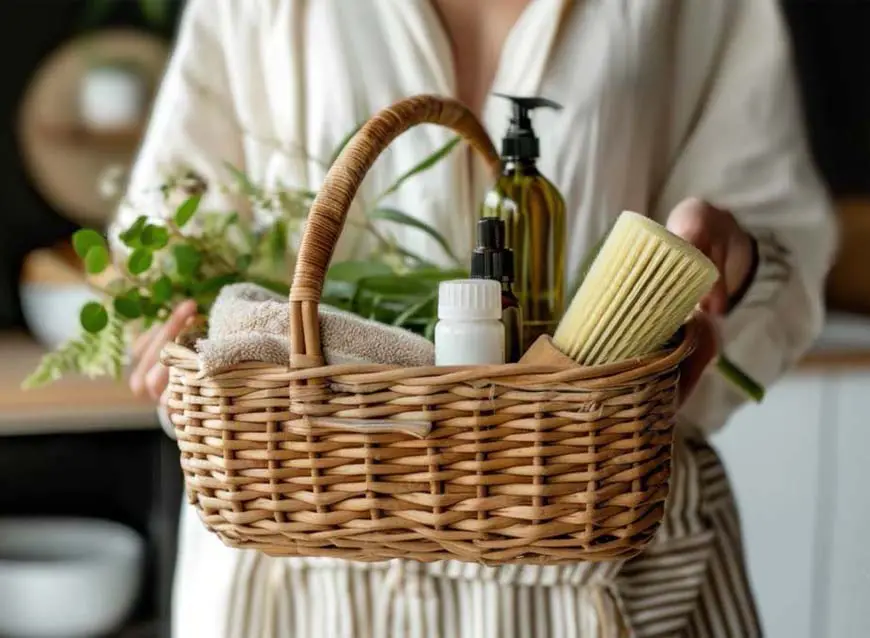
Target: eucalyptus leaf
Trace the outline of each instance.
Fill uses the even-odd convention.
[[[99,233],[91,229],[83,229],[75,232],[72,237],[72,244],[75,252],[80,259],[85,259],[92,248],[97,247],[101,247],[107,250],[107,244],[105,238]]]
[[[385,191],[377,198],[376,202],[380,202],[386,197],[395,192],[409,179],[428,170],[434,166],[447,156],[457,145],[461,141],[459,137],[454,137],[446,144],[434,152],[401,176]]]
[[[131,320],[139,318],[142,314],[142,300],[137,290],[131,290],[125,294],[116,298],[113,305],[116,312],[123,318]]]
[[[152,284],[151,289],[151,297],[154,303],[161,304],[165,303],[171,298],[173,290],[173,286],[169,276],[163,275]]]
[[[141,244],[154,250],[158,250],[163,248],[168,244],[169,238],[168,230],[162,226],[148,224],[144,227],[141,234],[140,239]]]
[[[155,303],[152,299],[144,298],[141,301],[141,307],[142,315],[148,319],[156,319],[158,318],[163,307],[161,304]]]
[[[208,294],[217,292],[226,285],[239,282],[240,277],[235,273],[228,273],[209,278],[203,281],[194,283],[192,289],[195,294]]]
[[[148,218],[143,215],[138,217],[130,227],[119,235],[119,237],[126,246],[133,248],[139,247],[141,234],[147,224]]]
[[[241,278],[235,273],[229,273],[209,278],[199,282],[194,282],[191,288],[193,294],[193,298],[201,308],[209,308],[216,298],[222,288],[227,285],[239,282]]]
[[[132,252],[128,260],[128,269],[131,274],[138,275],[147,271],[151,266],[153,262],[153,254],[148,248],[138,248]]]
[[[110,262],[110,258],[109,253],[106,247],[101,245],[93,245],[88,251],[84,261],[86,271],[90,274],[98,274],[104,271],[108,266]]]
[[[369,218],[374,221],[388,221],[408,226],[419,230],[428,235],[437,242],[444,252],[452,259],[454,263],[458,264],[459,260],[449,245],[445,237],[429,225],[397,209],[386,207],[380,207],[373,210],[368,213]]]
[[[191,172],[169,177],[160,189],[166,199],[185,192],[185,199],[167,224],[151,223],[144,214],[131,221],[118,236],[130,251],[126,271],[102,285],[107,298],[104,304],[96,303],[81,309],[82,339],[53,358],[48,356],[34,378],[39,382],[49,382],[70,371],[96,375],[116,374],[131,343],[122,323],[134,320],[147,327],[165,322],[176,299],[194,298],[200,312],[207,313],[223,285],[246,280],[287,296],[286,263],[294,257],[286,239],[300,230],[317,193],[304,188],[266,191],[228,163],[226,168],[252,206],[268,207],[275,215],[264,227],[231,211],[203,210],[200,195],[206,184]],[[464,269],[445,270],[431,264],[394,242],[387,232],[382,234],[370,219],[362,219],[363,232],[371,233],[379,249],[366,261],[335,264],[327,273],[322,301],[343,309],[431,337],[437,314],[437,291],[440,280],[467,277]],[[94,230],[81,233],[74,244],[89,270],[96,271],[109,262],[107,242]],[[427,225],[398,210],[374,205],[373,220],[402,224],[425,233],[455,260],[446,239]],[[456,146],[457,140],[452,141],[400,176],[384,195],[397,191],[408,179],[434,166]],[[358,130],[358,126],[344,138],[329,161],[333,160]],[[188,234],[193,216],[197,216],[197,232]],[[161,10],[154,1],[152,18]],[[105,0],[104,8],[116,0]]]
[[[178,228],[183,228],[192,218],[196,213],[199,207],[202,198],[202,194],[195,194],[187,199],[180,205],[176,211],[174,218],[175,223]]]
[[[98,302],[93,301],[88,303],[83,306],[80,312],[80,322],[83,329],[89,333],[96,334],[103,330],[108,325],[108,313],[103,305]]]
[[[194,276],[201,263],[202,258],[200,253],[193,247],[187,244],[180,244],[173,247],[173,255],[175,259],[176,269],[180,277],[185,279],[189,279]]]

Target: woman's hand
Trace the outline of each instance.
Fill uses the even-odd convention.
[[[168,370],[159,361],[160,352],[166,344],[175,339],[196,317],[197,307],[193,301],[186,301],[177,306],[167,321],[163,324],[152,328],[139,337],[133,347],[134,367],[129,380],[130,388],[136,396],[143,398],[148,397],[156,402],[160,400],[168,383]]]
[[[756,247],[754,238],[744,231],[736,219],[730,212],[719,209],[701,200],[692,198],[682,201],[670,214],[667,223],[667,229],[700,249],[716,265],[720,276],[710,293],[702,300],[698,317],[699,334],[695,351],[684,363],[681,372],[681,401],[687,398],[696,385],[705,369],[718,353],[718,338],[712,317],[724,315],[728,310],[734,297],[745,290],[754,275],[756,260]]]

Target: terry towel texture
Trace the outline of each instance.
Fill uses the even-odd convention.
[[[201,376],[211,376],[242,362],[253,361],[289,366],[289,317],[287,301],[284,297],[256,285],[244,283],[223,287],[210,312],[208,337],[197,342]],[[320,306],[321,340],[327,364],[368,363],[391,364],[406,367],[434,365],[434,345],[426,339],[408,331],[361,318],[355,315],[326,306]]]

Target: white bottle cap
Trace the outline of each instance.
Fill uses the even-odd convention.
[[[444,320],[500,320],[502,315],[501,300],[501,285],[494,280],[476,279],[442,281],[439,286],[438,307],[438,318]]]

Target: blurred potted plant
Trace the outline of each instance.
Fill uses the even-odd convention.
[[[96,132],[111,132],[132,130],[140,126],[145,116],[147,95],[147,81],[142,71],[135,63],[124,60],[107,59],[93,62],[82,77],[79,87],[78,101],[80,122],[86,129]]]

